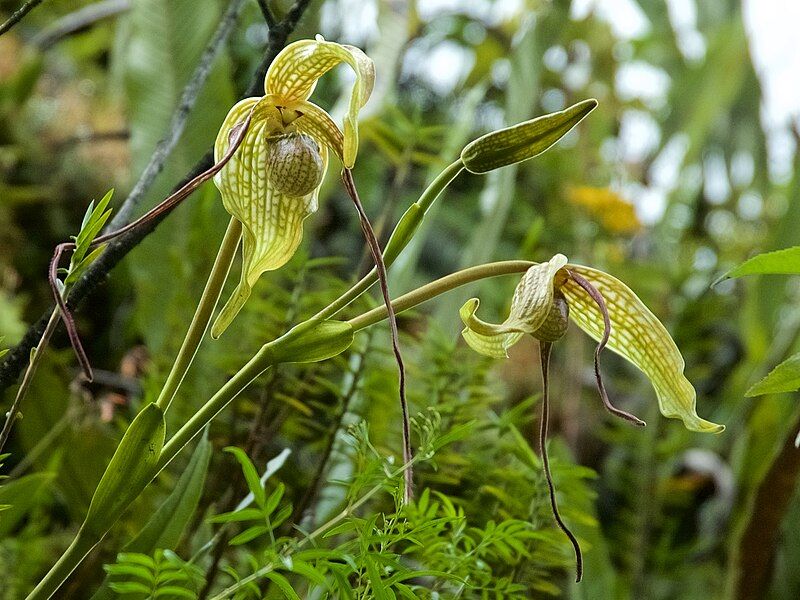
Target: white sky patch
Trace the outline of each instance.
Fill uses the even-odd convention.
[[[616,37],[623,40],[638,39],[643,37],[650,31],[650,23],[642,9],[632,0],[573,0],[570,9],[570,13],[573,20],[583,20],[593,12],[602,20],[608,23]]]
[[[472,51],[451,40],[444,40],[430,47],[424,43],[413,44],[406,53],[403,68],[404,75],[411,74],[423,80],[436,92],[441,95],[446,95],[450,93],[466,78],[475,63],[475,56]]]
[[[697,6],[695,0],[668,0],[667,4],[670,21],[675,32],[678,46],[685,59],[692,61],[699,61],[704,58],[706,49],[705,40],[697,29]]]
[[[625,110],[620,118],[619,148],[620,160],[631,163],[639,163],[656,150],[661,138],[661,131],[659,125],[649,113],[638,110]]]
[[[783,0],[743,0],[743,17],[748,37],[752,59],[762,85],[762,122],[768,137],[769,168],[771,177],[777,181],[786,181],[791,176],[793,155],[796,150],[794,141],[787,127],[792,120],[800,127],[800,96],[797,92],[800,78],[800,45],[798,41],[797,24],[800,20],[800,2]]]
[[[744,0],[743,16],[749,41],[752,58],[764,89],[764,115],[767,126],[784,125],[788,118],[800,116],[800,94],[797,92],[800,78],[800,42],[798,38],[797,25],[800,21],[800,2],[793,0]]]
[[[640,100],[652,109],[659,109],[666,100],[666,96],[670,86],[671,80],[665,71],[644,61],[636,60],[620,65],[616,73],[615,86],[618,96],[625,101]]]

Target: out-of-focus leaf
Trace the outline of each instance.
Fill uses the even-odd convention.
[[[285,597],[291,600],[300,600],[300,598],[294,590],[288,580],[283,576],[275,572],[270,572],[265,575],[265,577],[271,580],[278,587]]]
[[[53,480],[54,473],[34,473],[9,482],[0,486],[0,505],[8,506],[0,514],[0,539],[4,538],[27,513],[36,506],[40,499],[40,491]]]
[[[774,393],[792,392],[800,389],[800,352],[790,357],[773,369],[770,373],[747,390],[746,396],[751,397]]]

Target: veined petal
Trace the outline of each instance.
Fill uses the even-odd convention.
[[[340,160],[344,161],[344,139],[341,131],[327,112],[311,102],[303,101],[292,106],[302,115],[292,123],[296,130],[312,137],[322,145],[326,146],[337,155]]]
[[[491,324],[483,321],[476,316],[480,301],[476,298],[472,298],[461,307],[459,314],[465,326],[462,335],[469,346],[478,353],[494,358],[508,358],[507,350],[522,337],[523,332],[509,330],[502,325]]]
[[[301,40],[287,46],[275,59],[268,70],[265,80],[265,93],[277,95],[290,104],[308,99],[312,93],[318,79],[327,72],[342,62],[347,64],[355,71],[356,79],[352,89],[349,110],[344,122],[344,165],[350,169],[355,161],[358,145],[357,116],[360,109],[368,100],[374,84],[374,63],[361,50],[352,46],[328,42],[318,36],[316,40]]]
[[[528,269],[516,289],[512,301],[510,314],[504,325],[528,333],[533,334],[545,321],[553,304],[555,280],[559,270],[567,264],[568,260],[563,254],[556,254],[550,261],[536,265]]]
[[[266,99],[247,99],[235,105],[226,118],[215,143],[215,156],[223,156],[229,145],[229,130],[258,102],[253,119],[241,146],[231,159],[215,177],[214,181],[221,193],[223,204],[228,212],[243,224],[243,263],[240,283],[212,327],[212,337],[219,337],[242,307],[249,296],[253,286],[263,272],[279,268],[291,258],[302,240],[303,221],[317,209],[317,190],[305,196],[295,197],[278,192],[267,182],[266,159],[269,135],[272,130],[273,105]],[[327,167],[327,147],[320,147],[324,168]]]
[[[683,373],[685,364],[680,352],[664,326],[627,285],[608,274],[585,266],[567,265],[568,269],[582,276],[598,289],[605,301],[611,323],[611,329],[608,348],[628,360],[648,376],[656,391],[661,412],[665,417],[681,419],[687,428],[694,431],[718,433],[724,430],[724,426],[712,423],[699,417],[696,412],[696,392]],[[601,339],[604,329],[603,318],[596,304],[577,283],[570,279],[560,288],[570,307],[570,316],[577,325],[596,340]]]
[[[567,257],[558,253],[550,261],[535,265],[526,272],[515,291],[509,316],[502,324],[491,324],[481,320],[475,314],[479,305],[479,300],[474,298],[466,302],[460,310],[460,316],[465,325],[462,335],[467,343],[476,351],[485,355],[497,358],[507,357],[507,349],[519,340],[524,333],[532,334],[537,331],[547,318],[554,301],[554,283],[560,269],[567,265]]]

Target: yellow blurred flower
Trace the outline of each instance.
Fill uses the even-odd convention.
[[[602,226],[610,232],[617,234],[633,234],[639,231],[642,226],[638,219],[633,205],[625,200],[617,193],[608,188],[602,188],[585,186],[571,188],[567,194],[567,198],[570,203],[586,210],[589,214],[600,222]]]

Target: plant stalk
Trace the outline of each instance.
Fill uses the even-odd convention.
[[[60,320],[60,310],[56,307],[52,313],[38,345],[34,350],[28,367],[25,373],[12,405],[7,414],[6,419],[0,437],[0,452],[1,452],[10,435],[14,423],[17,417],[21,403],[27,393],[39,364],[46,348]]]
[[[391,303],[396,313],[400,313],[453,289],[473,282],[491,277],[525,272],[535,264],[529,261],[514,260],[489,263],[468,268],[438,279],[399,297]],[[380,322],[387,317],[386,306],[379,306],[348,321],[355,331],[357,331]]]
[[[102,538],[89,537],[84,530],[80,529],[70,545],[61,556],[56,563],[28,596],[26,600],[45,600],[50,598],[97,544]]]
[[[238,246],[242,228],[241,224],[236,218],[231,218],[205,287],[188,330],[168,376],[156,402],[163,411],[167,411],[190,367],[205,334],[214,311],[217,305],[225,282],[228,276]]]

